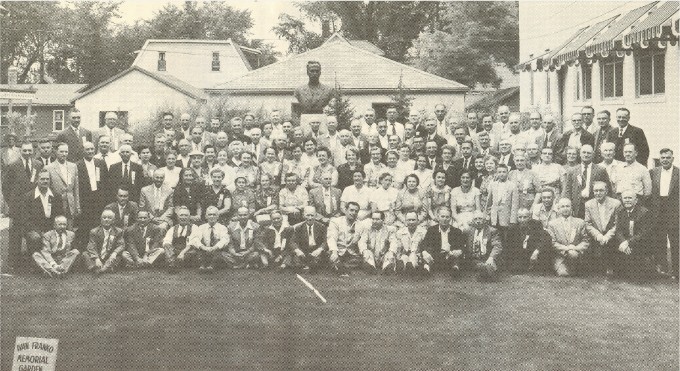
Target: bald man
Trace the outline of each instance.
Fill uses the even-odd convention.
[[[566,198],[562,198],[557,203],[559,217],[549,222],[547,230],[551,237],[554,253],[553,267],[557,275],[561,277],[576,275],[578,272],[581,259],[584,255],[589,246],[589,236],[586,227],[586,222],[582,219],[573,217],[571,201]]]
[[[95,140],[95,144],[98,148],[99,144],[99,138],[106,136],[110,138],[109,151],[112,152],[116,152],[120,146],[120,142],[122,135],[126,133],[124,130],[118,127],[119,123],[119,118],[116,112],[109,111],[105,115],[105,125],[97,130],[92,136],[96,138]]]
[[[33,259],[46,275],[50,277],[60,277],[64,275],[68,272],[80,253],[75,247],[75,233],[71,231],[67,230],[67,218],[61,215],[54,218],[54,229],[46,232],[42,237],[42,247],[41,251],[33,253]]]
[[[112,202],[115,198],[117,190],[121,186],[125,186],[129,191],[130,200],[138,201],[140,196],[140,192],[144,182],[144,171],[141,165],[132,161],[131,157],[133,152],[131,145],[123,144],[118,151],[121,161],[110,166],[105,179],[105,189],[107,201]]]
[[[97,275],[104,273],[112,272],[118,265],[121,259],[121,254],[125,248],[123,230],[114,226],[115,216],[114,212],[110,210],[104,210],[101,214],[100,225],[90,231],[89,240],[86,250],[83,254],[86,267],[89,271]]]
[[[554,151],[554,156],[555,162],[562,164],[566,163],[566,153],[568,148],[571,147],[580,149],[582,146],[587,144],[594,148],[594,136],[583,127],[583,121],[581,113],[574,113],[571,118],[571,123],[574,129],[564,132],[559,141],[555,144]]]

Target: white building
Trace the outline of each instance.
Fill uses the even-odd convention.
[[[322,68],[321,83],[332,86],[339,85],[344,93],[358,112],[373,107],[378,115],[389,105],[393,103],[390,98],[397,90],[400,78],[409,95],[414,98],[413,108],[433,110],[435,104],[444,103],[450,111],[463,112],[465,107],[465,93],[469,90],[467,86],[385,58],[381,50],[366,41],[348,40],[336,33],[329,38],[322,46],[250,72],[206,90],[213,98],[226,94],[236,106],[257,110],[263,108],[267,110],[278,109],[289,114],[297,114],[297,102],[293,96],[294,89],[307,82],[306,67],[308,60],[320,61]]]
[[[625,107],[631,111],[630,123],[644,129],[650,146],[650,158],[657,158],[660,149],[666,147],[678,150],[680,139],[678,133],[679,114],[678,108],[680,84],[678,67],[680,63],[678,12],[679,3],[675,1],[662,2],[651,2],[629,12],[625,12],[577,30],[570,38],[555,48],[553,44],[545,46],[553,49],[520,65],[520,110],[525,111],[537,110],[558,115],[566,122],[572,113],[579,112],[583,106],[593,106],[595,111],[608,110],[612,113],[612,125],[616,125],[615,112],[618,107]]]

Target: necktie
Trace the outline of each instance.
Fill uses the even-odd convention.
[[[245,228],[241,228],[241,240],[240,244],[241,250],[245,250],[246,248],[246,233]]]
[[[61,232],[58,237],[58,242],[57,249],[58,251],[63,249],[63,242],[64,244],[63,235]]]
[[[464,159],[464,169],[467,169],[469,165],[469,157],[468,159]]]
[[[110,234],[105,232],[105,239],[104,243],[103,248],[100,255],[103,257],[105,256],[107,251],[108,251],[109,246]]]
[[[619,132],[619,138],[620,138],[622,137],[624,132],[623,128],[621,128]]]
[[[129,173],[128,164],[126,163],[124,164],[123,177],[126,182],[129,181]]]
[[[588,167],[589,166],[585,165],[584,166],[582,177],[582,189],[586,189],[587,185],[587,179]]]
[[[326,212],[329,216],[332,212],[332,205],[331,196],[330,192],[323,192],[325,193],[324,195],[326,210]]]
[[[50,159],[49,157],[47,158],[43,158],[43,162],[45,166],[49,165],[50,163]]]
[[[25,163],[25,170],[27,175],[30,180],[31,177],[31,170],[29,165],[29,161],[27,160]]]
[[[543,146],[544,148],[547,147],[547,146],[549,135],[548,133],[545,133],[544,137]]]
[[[180,231],[179,236],[184,236],[185,228],[184,226],[180,226]]]
[[[398,134],[396,132],[396,127],[394,123],[390,124],[392,125],[392,134],[394,135]]]
[[[214,226],[211,226],[210,229],[210,247],[214,246],[216,242],[214,228]]]
[[[312,226],[310,226],[312,225],[308,226],[308,243],[310,247],[312,247],[316,245],[315,240],[313,235]]]

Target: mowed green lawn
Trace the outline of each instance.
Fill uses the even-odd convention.
[[[152,370],[271,369],[495,370],[678,370],[678,285],[664,281],[630,283],[595,277],[567,279],[535,276],[504,276],[497,283],[482,283],[467,275],[455,281],[440,273],[432,277],[373,276],[356,271],[347,279],[324,272],[304,275],[329,301],[325,305],[290,272],[220,271],[205,276],[189,270],[172,276],[160,271],[121,272],[96,278],[83,272],[62,280],[48,280],[38,276],[3,277],[1,291],[2,315],[2,369],[10,369],[15,336],[34,336],[60,339],[57,370]]]

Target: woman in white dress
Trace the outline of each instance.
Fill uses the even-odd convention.
[[[433,170],[427,168],[427,159],[426,155],[422,154],[423,155],[419,155],[415,161],[416,164],[415,169],[412,173],[418,176],[420,180],[420,186],[421,190],[425,191],[429,188],[432,183],[433,179]]]
[[[260,170],[260,174],[269,174],[273,185],[279,186],[281,182],[282,163],[278,161],[278,157],[276,151],[273,147],[270,147],[265,150],[265,161],[259,164]]]
[[[374,189],[371,199],[371,203],[372,211],[381,211],[385,216],[384,222],[386,226],[394,224],[396,218],[394,213],[395,203],[399,190],[393,187],[392,186],[392,175],[388,173],[383,173],[378,178],[379,187]]]
[[[473,184],[472,174],[466,171],[461,174],[461,186],[454,188],[451,192],[451,205],[452,217],[456,227],[463,231],[470,229],[469,223],[473,219],[475,211],[480,210],[481,212],[480,195],[480,191]]]

